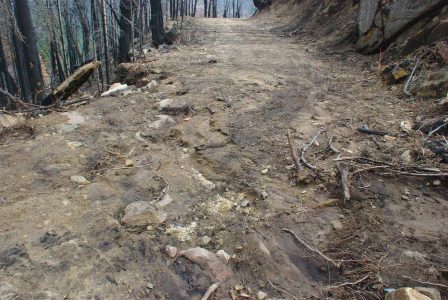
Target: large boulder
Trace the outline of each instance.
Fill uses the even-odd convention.
[[[416,27],[419,31],[430,32],[419,37],[425,36],[425,42],[433,42],[441,39],[447,36],[445,29],[446,27],[445,21],[442,17],[434,18],[436,16],[443,16],[448,8],[448,3],[444,0],[360,0],[358,25],[359,37],[357,44],[357,49],[361,52],[366,54],[375,52],[380,48],[388,45],[399,37],[403,40],[411,39],[418,34],[412,27]]]

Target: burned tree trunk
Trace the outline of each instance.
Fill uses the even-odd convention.
[[[161,0],[150,0],[151,12],[151,17],[150,24],[152,36],[152,40],[155,47],[157,47],[165,42],[165,35],[163,27],[163,14]]]
[[[79,16],[82,29],[83,37],[83,55],[84,55],[83,59],[85,59],[88,57],[90,50],[90,31],[88,18],[86,12],[87,8],[85,4],[86,3],[79,0],[74,0],[75,3],[78,15]]]
[[[4,82],[7,91],[14,95],[16,95],[18,90],[16,83],[15,83],[13,78],[9,72],[7,63],[4,51],[3,44],[2,40],[0,35],[0,72],[1,76],[0,77]]]
[[[194,3],[192,16],[195,17],[196,15],[197,6],[198,0],[194,0]]]
[[[101,15],[102,21],[103,37],[104,57],[105,68],[106,80],[107,85],[110,85],[111,81],[110,76],[110,71],[109,50],[109,44],[108,29],[107,20],[106,9],[105,0],[101,0]]]
[[[121,14],[119,22],[120,33],[119,44],[119,63],[126,62],[130,61],[129,53],[131,45],[131,39],[132,33],[131,20],[132,16],[131,9],[131,0],[120,0],[120,14]]]
[[[16,0],[15,14],[18,27],[23,37],[23,41],[20,42],[24,51],[25,66],[28,77],[32,99],[34,99],[39,103],[43,98],[44,81],[42,76],[41,65],[34,28],[32,22],[28,2],[27,0]]]

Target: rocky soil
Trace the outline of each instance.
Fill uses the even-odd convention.
[[[210,287],[215,289],[209,299],[384,299],[385,292],[403,287],[433,287],[447,298],[448,276],[448,194],[446,176],[433,176],[448,169],[438,156],[427,148],[424,134],[412,128],[418,118],[430,112],[426,101],[413,98],[403,99],[401,92],[380,83],[373,62],[354,53],[328,54],[308,42],[284,37],[276,19],[255,20],[195,19],[184,30],[180,45],[153,50],[139,63],[127,66],[120,81],[136,87],[116,94],[95,99],[86,104],[30,119],[1,132],[0,149],[0,299],[200,299]],[[304,156],[310,165],[297,174],[286,135],[290,131],[293,151],[309,146]],[[334,160],[339,157],[341,169],[348,171],[350,197],[344,200],[339,173]],[[432,176],[408,176],[424,168]],[[383,133],[374,135],[359,132],[361,127]]]

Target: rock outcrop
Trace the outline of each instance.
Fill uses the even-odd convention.
[[[360,0],[358,26],[359,34],[359,38],[356,46],[359,51],[367,54],[375,52],[380,48],[384,48],[394,42],[400,44],[404,52],[409,52],[419,47],[424,44],[429,44],[448,37],[448,3],[444,0]]]

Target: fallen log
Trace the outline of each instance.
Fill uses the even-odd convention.
[[[69,77],[63,82],[49,95],[42,101],[41,105],[50,105],[56,101],[65,100],[78,90],[89,78],[93,73],[97,69],[101,63],[96,61],[92,61],[82,66],[78,69]]]

